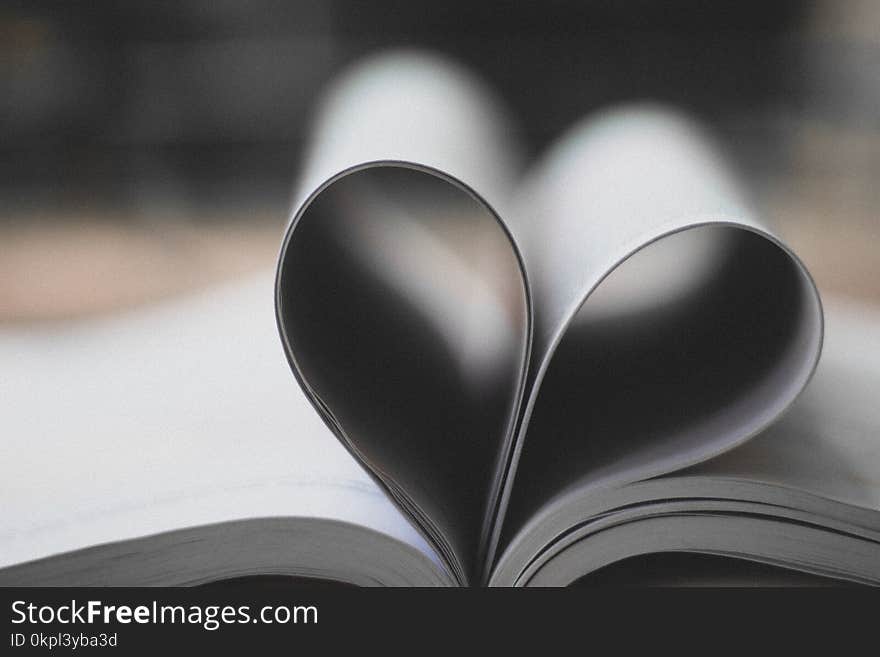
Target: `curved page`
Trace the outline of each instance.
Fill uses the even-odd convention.
[[[653,107],[632,107],[610,112],[577,126],[552,149],[525,186],[510,228],[522,248],[534,295],[535,335],[524,414],[506,484],[504,503],[511,501],[505,531],[510,536],[538,509],[566,491],[637,481],[703,461],[748,439],[772,422],[798,396],[814,370],[822,344],[822,311],[815,286],[798,258],[754,216],[724,165],[695,125],[672,113]]]
[[[379,57],[360,66],[337,83],[321,108],[294,215],[283,243],[277,278],[277,315],[286,353],[297,376],[319,413],[353,455],[361,461],[434,543],[462,582],[474,577],[480,541],[488,527],[489,500],[497,489],[498,458],[509,438],[523,383],[530,326],[526,285],[518,254],[492,206],[509,195],[514,157],[503,145],[510,142],[502,117],[480,86],[444,60],[404,53]]]

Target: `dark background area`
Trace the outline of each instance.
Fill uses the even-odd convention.
[[[863,0],[812,2],[624,2],[553,0],[546,2],[358,2],[354,0],[278,0],[121,3],[104,0],[84,3],[38,1],[0,4],[0,320],[48,319],[113,309],[189,289],[272,264],[314,101],[334,74],[364,54],[389,47],[423,47],[451,55],[489,80],[512,108],[533,156],[576,119],[609,103],[656,99],[688,110],[714,127],[765,209],[831,293],[880,300],[877,255],[880,154],[880,3]]]

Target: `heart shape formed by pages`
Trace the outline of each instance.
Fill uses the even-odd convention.
[[[483,87],[447,62],[416,54],[383,56],[353,71],[332,89],[322,109],[277,268],[276,309],[283,344],[295,375],[325,422],[434,545],[455,576],[464,583],[484,578],[498,548],[542,506],[573,488],[609,486],[663,474],[706,459],[739,444],[767,426],[792,402],[812,374],[821,349],[822,313],[816,289],[803,266],[778,238],[761,226],[696,128],[676,115],[653,108],[621,109],[578,126],[526,176],[518,176],[508,123]]]

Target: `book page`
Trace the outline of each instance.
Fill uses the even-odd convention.
[[[0,568],[85,547],[210,524],[258,518],[316,518],[339,521],[379,532],[423,552],[439,564],[438,556],[334,438],[313,410],[287,369],[275,326],[270,272],[252,279],[116,317],[0,330],[0,413],[3,429],[0,456]]]
[[[516,153],[504,115],[482,84],[446,60],[416,53],[390,53],[365,61],[337,79],[318,108],[312,146],[297,188],[294,212],[280,255],[277,295],[279,326],[293,372],[332,431],[439,549],[461,582],[473,580],[492,509],[488,501],[498,492],[499,456],[509,441],[523,387],[530,332],[529,298],[519,255],[496,211],[509,196],[515,180]]]
[[[539,163],[522,190],[520,203],[509,222],[523,253],[534,296],[535,330],[526,409],[509,471],[516,481],[505,485],[512,509],[504,531],[511,534],[558,492],[570,486],[602,487],[647,478],[702,461],[741,443],[769,425],[799,395],[820,357],[822,311],[813,282],[795,255],[757,219],[729,171],[700,128],[678,114],[649,105],[610,110],[573,128]]]

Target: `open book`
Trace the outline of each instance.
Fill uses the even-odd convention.
[[[0,332],[0,424],[0,584],[186,584],[252,574],[289,574],[365,584],[514,585],[570,584],[605,566],[639,555],[672,552],[712,554],[852,581],[880,583],[880,354],[875,343],[880,315],[831,303],[823,362],[823,308],[802,262],[759,219],[700,130],[677,114],[647,106],[612,111],[577,126],[528,171],[521,170],[512,127],[484,87],[448,62],[412,52],[372,58],[338,81],[322,104],[273,283],[269,275],[156,308],[67,327]]]

